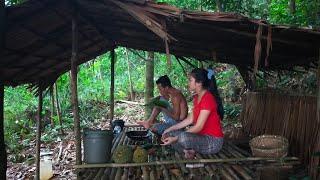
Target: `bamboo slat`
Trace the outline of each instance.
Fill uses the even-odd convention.
[[[207,165],[204,167],[208,173],[210,177],[213,177],[214,173],[214,172],[210,166],[208,165]],[[196,157],[202,159],[204,159],[202,158],[204,157],[199,154],[197,154]]]
[[[233,169],[245,179],[253,179],[249,174],[247,170],[245,169],[244,168],[244,167],[237,165],[231,165],[232,169]],[[233,153],[232,153],[226,149],[222,149],[223,152],[225,156],[229,155],[228,159],[229,158],[231,157],[229,156],[233,156]],[[237,157],[239,156],[235,156],[233,157]]]
[[[143,166],[145,167],[141,167],[143,175],[143,180],[150,180],[150,173],[147,167]]]
[[[236,171],[235,173],[234,170],[230,167],[232,166],[225,164],[227,165],[222,165],[227,172],[231,175],[234,180],[240,180],[240,178],[236,175]],[[226,154],[225,156],[222,150],[220,150],[220,151],[216,156],[220,157],[221,158],[227,158]]]
[[[93,180],[100,180],[104,174],[104,172],[105,168],[99,168],[99,169],[95,176]]]

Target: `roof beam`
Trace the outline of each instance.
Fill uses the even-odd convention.
[[[141,7],[139,10],[139,6],[133,5],[134,4],[128,5],[119,1],[112,0],[108,0],[110,1],[117,5],[119,7],[123,9],[129,14],[142,24],[147,28],[156,34],[164,40],[170,42],[170,40],[175,40],[176,42],[176,39],[166,32],[165,28],[161,24],[161,23],[156,21],[157,18],[155,17],[152,18],[147,15],[149,13],[146,13]],[[104,4],[106,0],[103,0]]]

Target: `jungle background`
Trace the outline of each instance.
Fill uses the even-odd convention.
[[[180,88],[190,101],[191,97],[187,89],[187,78],[184,71],[189,72],[193,67],[186,63],[180,64],[173,56],[171,60],[172,66],[168,68],[166,55],[162,54],[135,50],[118,47],[116,51],[115,78],[115,119],[123,119],[129,122],[146,119],[144,106],[125,103],[121,103],[120,100],[134,101],[144,104],[146,89],[152,88],[146,85],[146,77],[156,80],[161,75],[167,74],[170,78],[174,87]],[[38,101],[37,97],[30,91],[27,86],[5,87],[5,140],[7,148],[9,164],[7,175],[9,179],[31,179],[35,169],[35,155],[34,151],[35,143],[36,116]],[[214,12],[233,12],[245,15],[251,18],[264,19],[273,24],[281,24],[297,27],[320,28],[320,0],[158,0],[157,2],[167,3],[184,9]],[[69,179],[73,174],[71,166],[74,160],[74,145],[72,140],[73,120],[70,98],[71,97],[69,73],[65,73],[57,81],[51,92],[47,91],[44,101],[44,118],[42,138],[43,148],[51,150],[56,154],[54,168],[56,174],[63,178]],[[78,80],[78,88],[80,111],[81,127],[102,128],[108,126],[108,119],[110,95],[110,53],[106,53],[79,67]],[[244,83],[235,66],[210,62],[200,63],[194,59],[188,58],[189,62],[195,66],[204,66],[213,65],[220,93],[224,101],[225,115],[223,126],[231,125],[235,126],[239,125],[238,119],[241,111],[241,95],[245,92]],[[257,81],[257,89],[275,89],[279,91],[309,95],[316,95],[317,82],[315,71],[307,69],[297,68],[293,71],[260,72]],[[6,6],[16,5],[23,2],[23,0],[6,0]],[[157,89],[155,88],[146,96],[158,95]],[[52,98],[56,105],[52,106]],[[61,111],[57,114],[57,107]]]

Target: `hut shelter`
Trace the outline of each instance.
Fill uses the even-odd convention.
[[[319,69],[320,31],[306,28],[295,28],[284,26],[272,25],[263,20],[251,19],[238,14],[228,13],[214,13],[182,10],[166,4],[143,0],[29,0],[17,6],[4,7],[4,0],[2,0],[0,8],[0,156],[1,162],[6,162],[6,155],[4,142],[3,111],[4,86],[16,86],[24,84],[29,84],[38,91],[39,98],[37,148],[37,169],[39,169],[40,137],[40,130],[42,103],[42,92],[54,83],[60,75],[71,70],[71,80],[73,112],[75,125],[77,165],[81,165],[81,150],[80,121],[78,110],[77,85],[77,66],[109,51],[114,56],[114,49],[120,46],[140,50],[166,53],[170,63],[170,55],[176,56],[179,60],[187,62],[189,57],[202,61],[212,61],[236,65],[247,84],[250,88],[254,89],[255,75],[258,70],[272,71],[277,70],[291,70],[295,67]],[[242,116],[242,121],[246,129],[256,135],[270,132],[286,136],[299,150],[291,152],[312,167],[319,165],[319,159],[312,157],[312,153],[320,150],[320,130],[319,110],[320,98],[300,98],[304,112],[295,111],[299,106],[290,106],[290,111],[298,114],[290,114],[288,109],[285,120],[282,122],[274,116],[268,116],[273,121],[264,121],[258,124],[257,118],[264,118],[266,114],[260,114],[255,117],[249,111],[256,112],[258,107],[254,106],[255,101],[266,102],[270,96],[266,95],[261,99],[259,95],[253,94],[247,97],[245,111]],[[238,165],[228,167],[223,165],[222,169],[228,177],[234,178],[234,174],[244,174],[248,169],[241,169],[236,173],[232,173],[236,169],[240,169]],[[226,150],[218,157],[227,159],[231,153],[242,158],[246,155],[236,148]],[[1,178],[5,177],[6,163],[2,163],[0,170]],[[315,178],[319,177],[317,170],[310,168],[310,172]],[[263,108],[272,113],[269,107],[273,103],[268,101]],[[314,114],[318,116],[307,116],[307,122],[303,121],[304,114]],[[103,168],[109,165],[98,166],[100,174],[104,172]],[[114,58],[112,58],[111,72],[114,72]],[[115,173],[120,169],[115,166],[111,171]],[[313,126],[312,130],[300,128],[300,124],[305,128]],[[215,165],[205,170],[211,172]],[[310,152],[299,156],[300,152]],[[113,80],[110,89],[114,88]],[[284,105],[279,102],[279,108]],[[272,129],[275,125],[279,129]],[[166,162],[158,165],[164,166]],[[280,127],[277,123],[283,123]],[[297,134],[300,138],[296,139]]]

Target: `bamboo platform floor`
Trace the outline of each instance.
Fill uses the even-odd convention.
[[[202,162],[205,162],[203,167],[194,168],[186,167],[186,162],[184,162],[183,154],[179,154],[176,152],[167,153],[162,156],[149,156],[150,162],[137,166],[137,164],[130,166],[131,163],[121,165],[112,163],[104,164],[86,164],[75,166],[80,173],[81,179],[89,180],[93,179],[94,180],[115,180],[138,179],[148,180],[161,179],[169,180],[182,179],[180,180],[189,179],[220,179],[235,180],[246,179],[244,180],[253,179],[259,179],[260,176],[259,169],[271,167],[274,168],[289,168],[300,163],[297,158],[291,158],[283,159],[281,161],[275,159],[271,160],[255,158],[250,157],[250,153],[242,149],[230,142],[226,141],[222,149],[219,153],[212,155],[203,155],[197,154],[196,159]],[[126,131],[134,129],[134,130],[141,129],[140,127],[126,127],[123,132],[113,140],[112,154],[118,145],[134,145],[139,143],[135,142],[128,138],[125,134]],[[206,162],[208,161],[215,161],[213,162]]]

